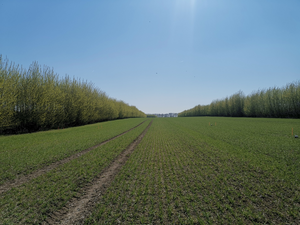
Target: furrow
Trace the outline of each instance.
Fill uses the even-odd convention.
[[[19,186],[30,181],[31,180],[40,176],[58,167],[59,166],[69,162],[74,159],[78,158],[94,149],[103,145],[121,136],[138,127],[144,123],[146,121],[143,121],[143,122],[132,128],[118,135],[98,144],[82,151],[66,158],[64,159],[53,163],[30,174],[22,176],[14,180],[8,182],[0,186],[0,194],[4,193],[10,190],[11,189]]]
[[[151,121],[144,131],[138,136],[136,140],[131,143],[125,150],[112,161],[110,165],[99,174],[98,178],[95,179],[92,184],[84,188],[83,193],[85,194],[79,198],[73,198],[68,204],[68,206],[61,210],[50,215],[46,222],[43,224],[62,224],[66,225],[71,224],[82,224],[85,218],[90,215],[92,210],[100,198],[105,192],[120,170],[136,147],[141,141],[146,134],[151,125],[153,121]]]

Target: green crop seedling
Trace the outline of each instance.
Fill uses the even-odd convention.
[[[187,118],[154,118],[152,124],[123,166],[118,171],[110,184],[97,200],[81,222],[87,224],[237,224],[262,224],[266,223],[283,224],[298,224],[300,216],[299,210],[300,196],[300,146],[298,140],[291,136],[291,126],[294,132],[299,132],[300,121],[293,119],[233,118],[189,117]],[[81,197],[84,187],[88,187],[91,183],[129,144],[134,142],[151,121],[147,119],[143,124],[115,139],[30,181],[1,194],[0,201],[0,221],[4,224],[38,224],[48,221],[51,216],[69,204],[71,199]],[[58,144],[51,152],[53,156],[63,154],[64,150],[58,150],[60,145],[66,149],[69,144],[62,141],[71,137],[67,133],[77,134],[78,142],[85,141],[85,147],[95,144],[94,132],[110,131],[113,136],[141,123],[144,119],[132,119],[102,123],[102,129],[98,128],[98,124],[86,126],[72,133],[70,129],[60,130],[58,135],[53,131]],[[24,145],[38,152],[34,145],[38,143],[38,133],[35,133],[36,142],[31,141]],[[32,153],[27,156],[28,162],[34,161],[36,156]],[[11,153],[18,152],[21,145],[17,148],[10,148]],[[2,137],[17,140],[23,136]],[[89,138],[84,136],[84,132],[93,137]],[[2,172],[7,168],[1,165]],[[71,150],[68,154],[74,154]],[[47,131],[40,134],[45,135]]]
[[[288,131],[291,123],[299,124],[298,120],[222,118],[214,118],[219,126],[212,130],[207,128],[209,118],[180,118],[172,120],[162,119],[155,119],[149,131],[119,174],[90,217],[86,220],[85,224],[97,224],[108,223],[113,224],[119,221],[123,224],[223,224],[230,223],[234,224],[273,223],[288,223],[297,224],[300,217],[298,204],[300,197],[299,175],[300,167],[299,163],[300,153],[299,145],[291,140]]]

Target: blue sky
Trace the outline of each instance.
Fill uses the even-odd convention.
[[[142,0],[62,1],[0,0],[0,55],[26,68],[34,61],[52,68],[61,76],[67,75],[92,82],[109,96],[135,106],[146,113],[159,113],[180,112],[200,104],[209,104],[211,101],[229,96],[241,90],[247,95],[256,90],[272,87],[281,87],[300,78],[300,0],[244,0]]]

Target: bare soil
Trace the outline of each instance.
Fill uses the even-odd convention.
[[[92,150],[109,142],[119,137],[136,128],[145,122],[144,120],[143,122],[132,128],[116,136],[98,144],[66,158],[62,160],[53,163],[34,172],[30,174],[21,176],[14,180],[8,182],[0,186],[0,194],[1,194],[8,191],[13,188],[17,187],[21,185],[50,171],[56,168],[61,165],[69,162],[70,161],[80,157],[85,154]]]
[[[68,203],[66,207],[59,211],[52,214],[48,218],[43,224],[79,224],[83,224],[85,219],[90,215],[93,209],[101,197],[105,192],[128,159],[135,148],[140,142],[143,138],[147,132],[152,123],[152,120],[145,130],[138,136],[136,140],[131,143],[124,151],[113,160],[109,166],[104,169],[94,181],[87,185],[82,191],[82,196],[78,198],[74,198]]]

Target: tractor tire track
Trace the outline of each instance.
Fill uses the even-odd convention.
[[[47,166],[37,170],[30,174],[18,177],[17,179],[10,181],[0,186],[0,194],[4,193],[8,191],[13,188],[17,187],[21,185],[50,171],[54,169],[63,164],[70,162],[70,161],[80,157],[85,154],[96,148],[105,144],[121,136],[134,129],[143,124],[146,120],[134,127],[120,134],[109,139],[98,144],[66,158],[59,161],[53,163]]]
[[[142,133],[119,155],[111,162],[109,166],[105,168],[91,184],[87,186],[81,191],[84,194],[79,198],[74,198],[70,201],[66,207],[50,215],[46,221],[42,224],[62,224],[66,225],[71,224],[83,224],[84,221],[91,213],[98,201],[105,192],[128,159],[136,147],[141,141],[146,134],[151,125],[153,121],[152,120]]]

